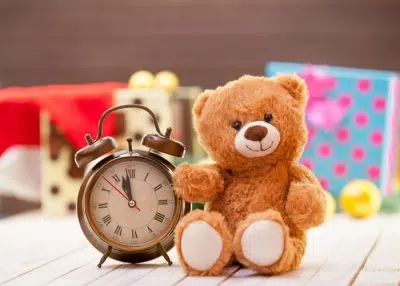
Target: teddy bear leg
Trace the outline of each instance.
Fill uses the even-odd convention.
[[[273,210],[269,210],[264,212],[250,214],[244,221],[240,222],[237,228],[233,242],[233,250],[238,261],[245,266],[263,274],[268,274],[272,275],[287,272],[296,269],[299,265],[304,254],[305,248],[305,239],[293,237],[289,236],[289,228],[284,222],[279,212]]]
[[[223,217],[220,213],[195,210],[181,219],[176,228],[175,243],[180,264],[189,275],[217,275],[221,273],[223,269],[230,261],[232,254],[232,236]]]

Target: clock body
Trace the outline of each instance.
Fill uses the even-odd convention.
[[[120,261],[135,263],[151,260],[161,255],[159,248],[160,245],[167,251],[173,247],[174,241],[174,230],[180,218],[190,210],[190,205],[175,195],[172,183],[172,173],[175,167],[162,157],[151,152],[135,150],[131,152],[122,151],[111,154],[99,161],[86,175],[79,192],[77,207],[79,221],[84,234],[91,243],[95,247],[102,253],[106,253],[108,248],[112,246],[110,257]]]

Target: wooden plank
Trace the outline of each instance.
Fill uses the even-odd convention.
[[[221,275],[215,276],[208,276],[204,277],[194,276],[189,276],[185,278],[180,282],[176,285],[185,286],[194,286],[199,285],[197,286],[208,285],[218,285],[223,282],[236,272],[239,270],[240,266],[236,265],[231,265],[233,266],[226,267]]]
[[[0,257],[8,257],[0,261],[0,283],[14,278],[29,272],[71,253],[86,248],[89,244],[83,236],[75,218],[44,218],[35,213],[5,220],[0,222],[0,231],[1,235],[0,248]]]
[[[271,277],[258,275],[251,270],[244,268],[241,269],[223,283],[223,285],[234,285],[238,284],[243,285],[273,284],[278,282],[281,283],[290,284],[294,282],[298,285],[303,284],[318,270],[320,266],[337,245],[340,238],[337,234],[339,228],[346,224],[346,218],[342,216],[336,216],[334,219],[317,228],[313,229],[308,232],[308,245],[305,256],[303,259],[302,265],[298,271],[285,274],[275,277]]]
[[[113,67],[106,67],[93,69],[89,68],[70,69],[68,68],[44,69],[9,69],[7,75],[7,79],[11,80],[15,79],[24,74],[24,81],[23,85],[28,85],[38,83],[54,84],[55,82],[60,83],[81,83],[84,76],[88,82],[94,82],[114,80],[127,81],[128,75],[132,74],[132,67],[121,67],[117,70]],[[256,75],[263,75],[263,66],[261,65],[255,68],[249,67],[213,67],[213,72],[218,73],[218,77],[211,77],[203,80],[203,86],[206,87],[206,86],[214,88],[219,85],[222,85],[231,80],[240,77],[244,73]],[[180,75],[180,81],[186,85],[198,85],[199,81],[198,74],[206,74],[210,72],[209,68],[195,67],[197,68],[178,67],[180,68],[173,68],[174,72]],[[159,70],[163,67],[156,67],[150,69],[152,70]],[[140,69],[140,66],[133,65],[139,69]]]
[[[331,221],[316,229],[309,231],[308,236],[308,247],[300,269],[296,271],[281,275],[268,277],[258,275],[251,271],[246,269],[241,269],[226,281],[222,285],[233,285],[237,284],[254,285],[346,285],[352,281],[353,277],[356,273],[373,246],[378,236],[385,221],[384,219],[376,218],[364,221],[357,221],[349,218],[344,215],[338,215]]]
[[[39,257],[35,254],[27,252],[27,256],[26,260],[21,260],[19,261],[14,259],[7,265],[2,267],[0,274],[0,283],[4,283],[8,281],[11,281],[17,278],[49,264],[59,259],[63,259],[66,256],[72,253],[81,251],[85,248],[73,249],[68,248],[61,252],[56,254],[43,256],[44,257]],[[60,246],[54,246],[62,248],[61,244]],[[13,256],[6,256],[11,258]]]
[[[94,262],[94,258],[98,257],[98,253],[92,248],[87,248],[85,249],[76,251],[58,259],[54,260],[28,272],[17,276],[10,280],[5,283],[5,285],[40,285],[51,282],[55,279],[84,265],[92,261]]]
[[[346,285],[351,283],[358,274],[359,271],[375,244],[382,230],[386,223],[385,219],[381,217],[375,217],[367,220],[357,220],[349,218],[346,219],[346,223],[340,228],[335,229],[338,233],[337,235],[341,237],[340,241],[327,258],[319,267],[313,276],[307,281],[307,285]]]
[[[99,252],[99,255],[92,261],[90,261],[86,264],[80,267],[62,275],[49,283],[48,285],[56,286],[73,285],[79,282],[79,284],[85,285],[98,279],[103,276],[104,276],[118,268],[124,266],[121,262],[110,259],[106,261],[106,263],[100,268],[97,267],[97,264],[101,256]]]
[[[174,265],[168,266],[163,266],[157,268],[148,275],[145,276],[138,280],[133,283],[133,285],[174,285],[186,277],[186,273],[182,269],[180,265],[176,263],[172,264]]]
[[[143,35],[198,34],[246,34],[251,33],[264,35],[271,32],[296,33],[321,31],[328,32],[358,33],[367,31],[374,32],[395,32],[398,21],[395,8],[399,7],[398,3],[391,1],[386,1],[385,5],[364,1],[361,9],[356,1],[346,2],[341,4],[331,1],[323,1],[317,2],[302,0],[302,2],[288,1],[284,4],[280,1],[262,1],[250,3],[242,0],[237,3],[230,1],[216,1],[206,4],[202,1],[180,2],[172,5],[166,1],[153,5],[137,5],[136,0],[125,4],[117,3],[111,4],[107,1],[71,1],[67,3],[51,0],[53,1],[36,1],[32,4],[22,2],[4,7],[5,16],[12,13],[14,17],[0,19],[0,23],[4,25],[4,36],[12,36],[17,34],[32,37],[29,28],[32,24],[42,29],[42,33],[36,37],[55,37],[59,39],[61,35],[68,38],[85,35],[92,37],[99,37],[104,36],[105,32],[116,37],[124,37],[135,34]],[[282,16],[282,5],[286,16],[291,21],[283,21]],[[247,21],[231,21],[239,15]],[[25,16],[25,21],[19,20],[21,16]],[[45,25],[50,22],[54,24],[50,27]],[[341,16],[341,21],[337,21],[337,16]],[[316,21],[320,21],[321,25],[316,25]],[[386,16],[382,22],[382,14]],[[100,11],[103,17],[98,17]],[[69,21],[73,15],[74,21]],[[371,21],[362,21],[367,18]]]
[[[2,241],[20,241],[24,238],[20,232],[32,233],[29,244],[23,244],[10,250],[4,244],[0,244],[0,256],[14,254],[18,254],[10,256],[11,260],[5,260],[0,269],[0,282],[7,281],[9,285],[19,285],[23,283],[38,284],[49,283],[55,285],[68,285],[78,282],[84,284],[92,283],[98,285],[119,283],[124,284],[132,283],[158,268],[163,268],[155,273],[171,275],[171,284],[185,276],[177,262],[171,268],[167,265],[162,257],[146,263],[136,265],[126,264],[111,260],[106,261],[102,269],[97,269],[96,264],[101,254],[90,246],[82,235],[77,222],[74,218],[44,218],[37,214],[30,216],[24,216],[0,221],[0,230],[9,230],[1,237]],[[172,260],[177,261],[175,251],[170,252]],[[53,230],[54,235],[43,235]],[[145,285],[148,278],[142,280]],[[79,245],[80,249],[74,249]],[[16,243],[11,246],[20,245]],[[154,279],[150,278],[150,283]]]
[[[230,285],[228,286],[237,285],[249,286],[252,285],[259,285],[267,282],[270,277],[268,276],[257,275],[255,272],[249,269],[245,268],[241,268],[240,270],[236,272],[231,276],[226,279],[221,285]]]
[[[116,264],[110,266],[106,263],[102,268],[111,268],[110,271],[104,270],[102,274],[97,273],[93,270],[91,270],[88,277],[84,269],[77,270],[78,275],[72,273],[66,277],[62,277],[59,281],[55,281],[59,285],[65,285],[64,282],[75,281],[74,279],[78,277],[80,278],[84,277],[83,281],[83,284],[100,285],[116,285],[114,284],[123,285],[132,284],[139,280],[145,283],[147,278],[147,276],[152,277],[158,268],[162,268],[168,270],[175,268],[179,265],[175,262],[173,266],[168,266],[163,257],[159,257],[154,260],[138,264],[121,264],[115,268]],[[176,251],[173,249],[168,253],[172,261],[176,261]]]
[[[236,266],[227,267],[221,276],[213,277],[187,277],[177,261],[177,255],[175,249],[170,252],[171,257],[175,264],[168,267],[162,258],[136,265],[124,264],[109,259],[101,270],[96,267],[100,254],[86,242],[74,218],[44,218],[35,214],[0,221],[0,256],[10,258],[0,263],[0,283],[7,281],[6,285],[39,284],[62,285],[82,284],[103,285],[117,284],[160,285],[194,285],[198,284],[215,285],[219,284],[226,285],[262,285],[297,285],[301,284],[312,285],[346,285],[354,281],[356,285],[375,284],[398,285],[400,280],[400,215],[390,217],[382,215],[368,220],[355,220],[343,215],[339,215],[319,228],[308,231],[308,247],[301,268],[297,271],[282,275],[270,277],[258,275],[250,270]],[[28,236],[30,243],[24,243]]]
[[[360,272],[355,281],[354,285],[370,285],[374,284],[387,285],[400,285],[400,215],[398,215],[388,218],[389,222],[383,231],[382,235],[379,238],[377,243]]]
[[[146,263],[142,264],[124,264],[116,268],[97,279],[93,279],[95,280],[88,284],[90,285],[125,285],[132,284],[133,282],[150,273],[156,268],[160,265],[157,263],[162,263],[160,262],[153,264]]]
[[[170,268],[169,267],[162,256],[158,258],[148,262],[132,265],[134,264],[126,264],[110,259],[99,269],[96,266],[99,256],[96,260],[71,271],[49,283],[49,285],[71,285],[79,281],[80,284],[105,285],[116,285],[114,284],[122,285],[131,284],[136,281],[147,275],[152,275],[153,271],[160,267]],[[169,252],[171,259],[175,259],[174,249]]]
[[[297,60],[310,61],[321,64],[334,62],[347,66],[355,65],[362,67],[373,64],[380,68],[390,64],[390,59],[379,54],[384,43],[386,46],[385,51],[388,56],[396,53],[400,44],[400,39],[390,34],[380,33],[372,36],[366,33],[351,34],[341,33],[334,33],[328,36],[330,41],[326,41],[327,33],[298,33],[291,35],[286,35],[278,32],[270,35],[249,34],[243,35],[232,34],[218,35],[196,34],[180,35],[132,35],[128,38],[122,38],[117,42],[112,38],[102,37],[92,38],[85,36],[73,39],[77,46],[73,49],[64,49],[70,42],[71,38],[61,38],[51,42],[47,39],[33,41],[29,49],[37,56],[33,57],[26,53],[26,47],[17,41],[12,49],[13,55],[19,55],[18,59],[11,57],[0,58],[1,68],[12,71],[18,69],[35,69],[44,70],[62,68],[68,69],[107,68],[140,67],[149,69],[167,67],[171,69],[186,67],[212,68],[222,66],[244,67],[250,65],[263,67],[267,59]],[[297,45],[297,49],[282,49],[282,46],[293,46]],[[320,52],[322,50],[329,50],[329,58]],[[332,50],[332,43],[340,43],[340,46]],[[400,59],[392,59],[393,64],[399,64]],[[49,46],[43,47],[41,42],[48,42]],[[125,56],[128,51],[135,56],[131,57]],[[363,45],[363,53],[358,53],[361,45]],[[107,57],[111,51],[115,52],[112,57]],[[236,48],[227,50],[227,46]],[[366,55],[372,58],[365,59]]]
[[[148,69],[154,72],[164,69],[170,69],[180,73],[182,84],[214,87],[245,73],[262,74],[265,62],[270,60],[293,61],[384,69],[397,69],[400,64],[397,50],[400,44],[398,34],[400,2],[395,0],[374,1],[370,0],[344,1],[324,0],[282,1],[274,0],[249,2],[244,0],[198,1],[127,0],[111,3],[105,0],[97,1],[92,0],[82,1],[39,0],[35,1],[1,0],[0,5],[0,31],[2,41],[0,47],[0,75],[3,85],[23,85],[114,80],[126,81],[129,74],[138,69]],[[32,33],[33,29],[42,33]]]
[[[177,283],[186,277],[186,273],[182,269],[178,262],[176,250],[172,250],[170,253],[170,257],[174,264],[170,266],[164,265],[157,267],[151,272],[149,274],[134,282],[133,285],[173,285]]]

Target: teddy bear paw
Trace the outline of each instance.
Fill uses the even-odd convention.
[[[277,262],[280,258],[284,249],[284,233],[280,224],[274,221],[266,220],[262,220],[253,223],[246,228],[243,233],[240,242],[242,251],[245,258],[252,263],[259,266],[268,266]]]
[[[202,271],[206,271],[212,267],[218,259],[221,253],[223,243],[222,238],[217,231],[204,221],[196,221],[188,225],[184,231],[182,237],[181,248],[183,257],[188,265],[192,268]]]
[[[176,244],[181,264],[189,275],[216,275],[221,273],[224,267],[230,260],[232,254],[231,245],[232,238],[222,217],[219,213],[212,213],[201,211],[194,211],[182,219],[177,229],[176,240]]]
[[[326,205],[325,198],[323,191],[319,186],[312,185],[312,184],[297,183],[291,185],[289,192],[286,205],[286,211],[290,219],[298,228],[306,230],[306,229],[320,225],[324,220],[326,214],[325,209]]]
[[[268,210],[264,212],[254,213],[250,214],[247,218],[238,224],[233,242],[234,253],[238,261],[247,267],[264,274],[273,274],[285,271],[282,261],[286,260],[289,237],[289,231],[282,218],[279,212],[272,210]]]
[[[205,202],[209,201],[219,192],[223,189],[223,179],[217,170],[213,169],[213,168],[201,165],[191,165],[187,163],[183,163],[177,167],[173,175],[173,178],[175,189],[176,194],[181,197],[187,201],[198,202]]]

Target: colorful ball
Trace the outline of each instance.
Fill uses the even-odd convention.
[[[128,86],[129,84],[129,88],[152,88],[154,85],[154,80],[155,82],[154,75],[150,72],[145,70],[141,70],[134,73],[130,76]]]
[[[395,178],[394,186],[394,190],[398,192],[400,192],[400,178],[398,177]]]
[[[170,71],[160,71],[155,77],[155,86],[165,88],[169,90],[169,91],[173,91],[175,89],[179,86],[179,80],[178,76],[174,73]]]
[[[367,218],[375,214],[380,210],[382,199],[380,192],[376,185],[371,182],[367,180],[356,180],[347,184],[343,189],[340,197],[340,201],[342,209],[348,214],[356,218]]]
[[[334,215],[336,212],[336,202],[334,198],[330,192],[324,191],[324,193],[326,201],[326,220],[330,220]]]

